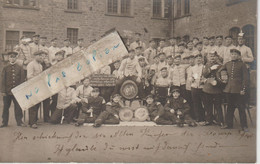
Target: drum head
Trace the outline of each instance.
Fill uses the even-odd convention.
[[[141,108],[136,109],[134,115],[135,113],[135,117],[138,121],[142,121],[142,122],[146,120],[147,120],[148,116],[149,118],[149,113],[147,109],[143,107],[139,107]]]
[[[122,96],[123,97],[126,99],[130,100],[136,97],[138,93],[138,88],[135,82],[131,80],[126,80],[122,85],[120,89],[120,93]]]
[[[123,110],[122,108],[119,112],[119,114],[120,120],[125,121],[131,121],[133,117],[133,111],[131,109],[125,108]]]

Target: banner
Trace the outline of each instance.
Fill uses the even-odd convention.
[[[84,51],[78,52],[58,63],[31,79],[12,89],[12,92],[22,109],[25,110],[39,103],[57,93],[66,87],[70,86],[90,75],[105,66],[110,64],[115,61],[120,59],[128,53],[126,48],[117,32],[113,32],[96,42],[90,46]]]

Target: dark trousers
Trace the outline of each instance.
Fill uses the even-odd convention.
[[[227,124],[228,127],[233,128],[233,122],[234,112],[236,108],[237,107],[239,111],[240,121],[240,122],[242,129],[248,127],[247,123],[247,119],[245,110],[246,108],[245,104],[245,100],[244,96],[241,95],[236,93],[227,93],[227,103],[228,103],[226,120]]]
[[[193,103],[193,108],[195,113],[195,117],[196,121],[205,121],[205,111],[203,107],[202,108],[203,94],[202,89],[196,88],[191,88],[192,97]]]
[[[166,104],[168,96],[168,87],[155,87],[155,91],[156,101],[160,102],[163,106]]]
[[[69,123],[73,120],[74,115],[77,109],[77,105],[75,104],[71,104],[70,106],[64,109],[64,111],[63,115],[65,119],[66,122]],[[54,124],[59,124],[61,122],[62,114],[63,110],[61,109],[56,109],[52,115],[50,119],[50,122]]]
[[[191,90],[186,90],[186,99],[190,107],[190,115],[192,119],[195,119],[195,112],[194,111],[192,97]]]
[[[81,112],[78,119],[77,123],[79,124],[88,123],[94,123],[95,121],[98,117],[99,116],[93,113],[93,116],[91,117],[90,113],[87,113]]]
[[[106,100],[104,101],[109,102],[110,101],[111,93],[113,92],[114,88],[115,87],[99,87],[100,91],[100,96],[101,96]]]
[[[44,122],[48,122],[50,118],[50,113],[49,115],[50,109],[50,98],[48,98],[44,100],[43,103],[43,114]]]
[[[175,114],[168,112],[170,111],[165,111],[163,115],[158,118],[155,122],[156,124],[161,125],[169,125],[176,124],[176,122],[177,118]]]
[[[38,111],[41,103],[39,103],[35,105],[28,109],[29,111],[29,125],[32,125],[37,123],[37,121]]]
[[[56,109],[57,106],[58,94],[56,94],[51,97],[52,101],[50,105],[51,114],[53,114]]]
[[[179,117],[177,117],[176,123],[178,124],[182,124],[187,123],[189,125],[191,125],[196,122],[191,118],[189,114],[186,114],[182,117],[177,118]]]
[[[138,94],[139,98],[144,98],[145,94],[144,93],[144,88],[142,82],[138,83],[137,80],[136,82],[137,76],[129,76],[125,77],[121,79],[117,80],[116,85],[114,90],[113,95],[118,93],[119,94],[120,89],[124,81],[129,80],[131,80],[135,82],[138,88]]]
[[[3,96],[3,100],[4,106],[2,116],[3,121],[2,119],[3,126],[4,125],[8,125],[9,117],[9,110],[12,100],[14,104],[14,109],[15,117],[17,125],[21,124],[22,122],[23,115],[22,110],[20,106],[17,101],[13,95],[5,95],[7,96]]]
[[[115,117],[114,114],[107,111],[105,111],[101,113],[95,121],[100,121],[101,124],[119,124],[120,120],[119,122],[119,118]]]
[[[221,105],[222,101],[222,95],[220,94],[212,94],[204,93],[205,99],[204,106],[205,104],[206,116],[206,120],[207,122],[212,123],[214,118],[213,115],[213,106],[214,104],[214,108],[217,113],[217,119],[218,123],[224,123],[223,117],[223,113]]]

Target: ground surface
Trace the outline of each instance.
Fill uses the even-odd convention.
[[[0,162],[255,162],[256,158],[256,108],[251,109],[251,114],[253,117],[253,126],[248,119],[250,134],[239,134],[239,124],[235,122],[235,129],[229,130],[223,130],[216,126],[209,126],[205,127],[199,126],[194,128],[188,127],[181,128],[170,126],[153,126],[147,122],[140,127],[140,123],[134,124],[133,123],[120,126],[104,126],[97,129],[90,126],[76,127],[72,125],[55,125],[43,124],[41,118],[39,128],[35,130],[28,127],[17,127],[13,115],[13,107],[10,108],[10,116],[9,127],[0,129],[0,139],[1,143],[0,150]],[[2,99],[0,102],[0,113],[2,113]],[[240,118],[236,116],[238,123]]]

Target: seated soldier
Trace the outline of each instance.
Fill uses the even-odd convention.
[[[160,71],[161,71],[161,75],[157,80],[156,78],[155,86],[155,90],[156,100],[162,103],[162,105],[166,105],[165,104],[167,100],[168,95],[168,91],[170,87],[171,81],[168,75],[167,67],[162,67]]]
[[[63,123],[63,115],[66,122],[66,123],[70,123],[73,119],[74,116],[77,109],[76,101],[77,103],[76,97],[76,93],[74,89],[70,87],[66,87],[68,88],[65,88],[58,93],[58,96],[57,107],[51,117],[49,122],[53,124]]]
[[[82,105],[81,112],[78,119],[77,123],[74,125],[78,126],[82,125],[84,122],[89,123],[94,123],[96,119],[97,119],[101,112],[105,110],[105,99],[104,101],[103,97],[99,96],[99,89],[97,88],[93,88],[92,93],[91,91],[91,95],[89,98],[85,99]]]
[[[174,87],[172,90],[172,98],[170,98],[165,106],[165,111],[168,112],[169,116],[174,119],[178,126],[182,127],[184,123],[186,123],[190,126],[196,126],[196,124],[194,120],[190,117],[189,112],[190,108],[186,100],[180,96],[180,90],[178,87]]]
[[[164,108],[160,102],[155,102],[154,99],[153,95],[151,94],[146,97],[146,101],[147,105],[146,106],[148,110],[149,114],[149,116],[150,120],[154,122],[159,125],[171,125],[173,124],[171,120],[166,118],[166,120],[164,115],[165,111],[164,113]]]
[[[95,121],[94,127],[99,127],[103,124],[119,124],[119,110],[124,106],[122,100],[121,101],[121,96],[118,94],[116,94],[112,96],[112,100],[106,104],[106,110],[102,112],[99,116]]]

